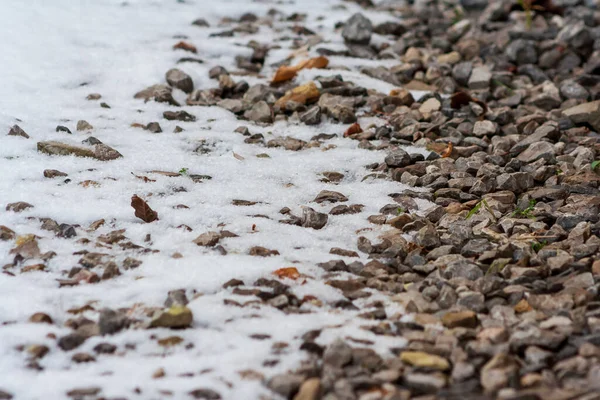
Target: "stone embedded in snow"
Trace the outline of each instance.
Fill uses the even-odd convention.
[[[203,246],[210,247],[214,246],[218,243],[221,238],[221,234],[217,232],[213,231],[211,231],[202,234],[196,238],[193,242],[199,246]]]
[[[0,240],[4,241],[13,240],[16,236],[15,232],[9,228],[3,225],[0,225]]]
[[[167,111],[163,112],[163,117],[168,120],[174,120],[187,122],[191,122],[196,121],[196,117],[193,115],[185,111],[181,110],[182,111]]]
[[[337,368],[341,368],[348,364],[352,361],[352,348],[345,342],[341,339],[336,339],[333,343],[328,346],[323,355],[323,363],[330,366]]]
[[[371,39],[373,28],[372,22],[370,20],[360,13],[356,13],[349,19],[345,23],[342,33],[344,40],[349,43],[356,44],[361,44],[368,45]]]
[[[173,98],[172,93],[172,88],[166,85],[161,84],[157,84],[149,87],[135,94],[133,98],[139,99],[143,99],[146,101],[154,100],[157,102],[163,102],[168,103],[172,105],[179,106],[180,104]]]
[[[7,204],[6,209],[5,207],[6,211],[11,211],[16,213],[21,212],[27,209],[35,207],[31,204],[26,202],[14,202],[16,203],[11,203]]]
[[[242,112],[243,110],[243,103],[241,100],[237,99],[223,99],[218,102],[217,105],[233,113],[238,114]]]
[[[253,105],[251,109],[245,112],[244,117],[254,122],[265,123],[269,123],[273,122],[273,117],[271,109],[268,104],[264,101],[259,101]]]
[[[172,328],[182,328],[189,327],[192,323],[193,319],[193,315],[191,310],[185,306],[181,305],[174,305],[165,310],[159,311],[154,315],[150,323],[151,328],[159,327]]]
[[[11,136],[20,136],[26,138],[30,138],[30,136],[21,128],[17,125],[15,125],[9,130],[8,135]]]
[[[77,131],[81,131],[92,130],[93,128],[93,126],[88,122],[84,120],[79,120],[77,123],[76,127]]]
[[[322,190],[316,197],[313,201],[317,203],[329,202],[333,203],[338,202],[344,202],[348,200],[346,196],[341,193],[333,191],[326,190]]]
[[[49,141],[45,142],[37,142],[37,151],[50,155],[73,155],[79,157],[85,157],[94,158],[103,161],[113,160],[122,157],[120,153],[114,149],[104,144],[96,144],[93,149],[71,145],[65,143],[54,141]]]
[[[300,388],[298,392],[295,396],[293,400],[317,400],[321,398],[321,380],[318,378],[310,378],[303,383]]]
[[[301,140],[290,137],[279,137],[269,141],[266,146],[270,148],[273,147],[282,147],[287,150],[294,151],[298,151],[302,149],[306,144],[306,142]]]
[[[320,124],[321,120],[321,110],[319,106],[315,106],[302,113],[299,117],[301,122],[302,122],[307,125],[316,125]]]
[[[585,103],[563,110],[562,114],[567,117],[571,119],[575,124],[580,124],[587,123],[595,129],[600,131],[600,100],[596,100],[591,102]]]
[[[189,75],[178,69],[174,68],[167,71],[166,75],[166,79],[170,86],[177,88],[187,93],[191,93],[194,89],[194,85],[192,79]]]
[[[297,392],[304,380],[304,376],[297,374],[281,374],[279,375],[274,375],[271,379],[267,381],[267,387],[273,391],[287,399]]]
[[[395,168],[399,168],[407,166],[411,164],[411,159],[409,154],[405,151],[401,149],[395,149],[389,154],[385,157],[384,162],[390,167]]]
[[[313,209],[309,207],[304,207],[301,221],[301,225],[304,227],[312,228],[317,230],[323,228],[327,224],[328,220],[328,215],[323,213],[318,212]]]

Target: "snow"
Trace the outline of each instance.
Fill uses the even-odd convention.
[[[4,93],[0,97],[0,131],[18,123],[32,138],[0,135],[0,223],[22,234],[38,234],[41,252],[52,250],[58,255],[47,263],[47,271],[0,276],[0,387],[20,399],[65,398],[67,391],[78,387],[99,386],[103,395],[145,399],[161,397],[161,391],[171,391],[176,399],[201,386],[215,389],[226,399],[255,399],[268,392],[259,380],[240,379],[239,371],[253,369],[267,377],[296,368],[307,355],[299,350],[302,334],[311,329],[324,329],[317,342],[324,345],[339,337],[373,340],[373,348],[385,355],[404,344],[402,339],[377,336],[359,327],[374,323],[356,317],[358,312],[331,308],[328,303],[344,298],[339,291],[325,284],[317,263],[339,258],[328,253],[331,247],[355,250],[358,229],[369,228],[364,234],[374,239],[387,229],[369,224],[365,218],[392,201],[387,194],[405,190],[405,185],[385,180],[360,181],[368,172],[363,166],[383,160],[384,152],[360,150],[356,141],[339,138],[326,142],[338,147],[328,151],[317,148],[294,152],[245,144],[243,136],[232,131],[246,124],[252,133],[263,133],[265,137],[290,136],[305,140],[321,132],[342,134],[344,125],[326,124],[314,127],[281,123],[262,128],[236,119],[231,113],[216,107],[183,107],[198,118],[194,123],[163,120],[162,112],[176,107],[133,99],[133,94],[150,85],[164,82],[164,73],[187,53],[171,50],[180,34],[196,45],[203,64],[184,63],[176,66],[191,75],[197,87],[215,87],[207,72],[215,64],[233,68],[235,55],[248,53],[248,41],[270,42],[273,34],[263,26],[256,35],[208,39],[208,34],[228,29],[218,24],[222,17],[238,17],[248,11],[263,17],[273,6],[284,13],[307,12],[307,27],[321,33],[326,44],[341,45],[339,32],[332,34],[334,25],[359,9],[354,4],[332,0],[305,0],[294,2],[128,0],[31,0],[4,0],[0,38],[4,60],[0,67]],[[71,331],[62,324],[73,316],[66,311],[95,301],[94,309],[130,307],[139,304],[161,308],[169,290],[186,288],[194,316],[193,330],[128,330],[109,337],[93,337],[75,350],[64,353],[48,335],[63,336]],[[250,285],[260,277],[272,278],[273,270],[291,265],[307,276],[306,282],[286,280],[298,297],[314,294],[325,305],[306,307],[312,313],[287,315],[263,304],[240,308],[223,304],[226,298],[244,303],[255,298],[236,296],[220,286],[234,277]],[[56,280],[77,264],[80,250],[114,253],[119,263],[128,255],[144,261],[141,267],[97,284],[60,288]],[[332,207],[311,202],[322,189],[336,190],[350,197],[348,204],[365,204],[362,214],[331,216],[326,228],[318,231],[279,223],[281,207],[290,207],[297,216],[304,205],[326,213]],[[75,157],[52,157],[36,152],[37,141],[54,140],[78,144],[91,134],[123,154],[123,158],[107,162]],[[363,86],[389,93],[393,86],[358,73],[360,66],[374,65],[336,57],[334,64],[349,64],[351,71],[302,71],[299,80],[336,73]],[[125,235],[133,242],[159,251],[142,255],[130,250],[94,248],[96,237],[116,229],[126,229]],[[224,227],[240,236],[221,240],[229,254],[225,256],[191,243],[199,234]],[[38,218],[52,218],[58,222],[79,225],[76,239],[61,239],[41,229]],[[129,201],[134,193],[142,197],[158,212],[160,220],[147,225],[135,217]],[[117,355],[95,355],[97,362],[76,365],[69,360],[76,351],[94,354],[93,347],[102,341],[118,345]],[[51,351],[39,362],[44,371],[27,370],[27,353],[16,349],[17,345],[46,344]],[[190,174],[211,175],[213,179],[195,184],[187,176],[171,177],[148,173],[153,170],[176,172],[187,167]],[[250,247],[258,245],[280,251],[280,256],[264,258],[245,255]],[[174,335],[181,336],[193,349],[179,345],[164,350],[155,340]],[[0,241],[0,266],[12,262],[14,241]],[[322,171],[344,172],[345,179],[337,186],[320,182]],[[36,312],[46,312],[56,321],[52,326],[28,323],[29,316]],[[27,201],[35,207],[20,213],[3,211],[8,202]],[[156,135],[130,125],[159,121],[164,131]],[[68,173],[70,181],[43,178],[43,169],[55,169]],[[110,110],[85,99],[89,93],[101,93]],[[74,125],[82,118],[95,126],[89,133],[76,132]],[[192,152],[204,140],[215,148],[207,155]],[[256,206],[240,207],[231,204],[234,199],[261,201]],[[89,224],[104,217],[106,224],[95,232],[85,231]],[[210,22],[212,28],[197,28],[190,23],[200,16]],[[388,315],[403,313],[399,305],[387,302]],[[272,335],[267,341],[249,338],[255,332]],[[73,135],[55,131],[56,124],[70,127]],[[152,380],[153,372],[164,367],[166,377]],[[274,354],[274,342],[286,342],[289,346]],[[386,20],[382,14],[368,13],[375,23]],[[99,313],[89,310],[82,315],[95,321]],[[79,185],[88,179],[99,183],[98,187]],[[132,174],[148,176],[156,182],[144,182]],[[277,360],[276,366],[263,366],[264,360]],[[274,70],[267,66],[262,73],[270,77]],[[193,228],[192,233],[178,227],[183,224]],[[177,124],[186,131],[172,133]],[[193,379],[182,377],[182,373],[194,373]],[[271,158],[256,158],[259,153],[267,153]],[[183,203],[190,209],[172,208]],[[90,238],[90,245],[76,240]],[[170,257],[178,251],[183,258]]]

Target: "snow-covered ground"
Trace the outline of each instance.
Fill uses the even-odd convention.
[[[217,82],[208,78],[208,70],[217,64],[234,69],[236,54],[249,55],[248,41],[271,43],[272,31],[263,27],[257,34],[208,39],[209,34],[227,29],[218,25],[223,16],[236,18],[248,11],[263,17],[272,7],[286,14],[299,11],[309,14],[306,27],[324,33],[324,39],[342,45],[340,33],[334,33],[333,24],[347,19],[358,6],[337,0],[260,1],[228,0],[129,0],[3,0],[2,5],[0,83],[0,223],[20,235],[36,234],[42,252],[53,251],[58,254],[46,263],[46,272],[0,274],[0,388],[20,399],[61,399],[73,388],[98,386],[104,396],[147,399],[187,397],[188,392],[199,387],[213,388],[227,399],[256,399],[269,392],[258,379],[250,379],[240,371],[253,370],[267,377],[295,368],[306,355],[298,349],[301,335],[310,329],[324,329],[317,342],[325,345],[337,337],[373,340],[375,349],[384,354],[403,344],[401,339],[384,339],[358,327],[372,322],[355,318],[358,312],[332,308],[327,304],[345,297],[320,278],[324,272],[315,263],[341,258],[328,253],[331,247],[356,250],[357,232],[374,239],[386,230],[365,220],[391,201],[387,194],[405,189],[400,183],[379,179],[361,183],[367,164],[382,161],[385,153],[358,149],[358,142],[339,137],[326,143],[338,146],[328,152],[319,147],[296,152],[247,144],[234,129],[244,124],[267,139],[284,135],[306,140],[319,133],[342,133],[347,126],[332,124],[310,127],[279,122],[269,127],[255,126],[218,107],[183,107],[198,118],[195,123],[163,120],[162,112],[176,107],[134,99],[133,94],[148,86],[164,82],[164,73],[189,53],[171,49],[182,35],[195,45],[204,64],[184,63],[176,66],[191,75],[197,88],[215,87]],[[74,316],[67,311],[90,303],[96,311],[102,308],[161,307],[169,290],[186,288],[194,316],[193,328],[179,331],[130,329],[109,337],[93,337],[75,350],[67,352],[58,349],[55,338],[71,332],[62,325]],[[273,278],[272,271],[294,265],[307,279],[287,282],[299,298],[315,295],[324,305],[302,306],[311,313],[289,315],[266,305],[239,307],[224,304],[225,298],[243,303],[253,298],[237,296],[220,286],[234,277],[250,285],[260,277]],[[83,250],[113,253],[119,262],[129,255],[144,262],[140,267],[100,283],[59,288],[58,282],[82,257],[73,253]],[[331,216],[325,229],[315,230],[279,223],[281,207],[290,207],[297,216],[305,205],[327,213],[332,206],[311,202],[322,189],[337,190],[350,198],[347,204],[365,204],[361,214]],[[91,134],[124,155],[113,161],[43,155],[35,150],[38,141],[55,140],[78,144]],[[156,251],[142,254],[133,250],[94,247],[97,236],[122,228],[130,241]],[[223,228],[240,236],[221,240],[228,253],[226,257],[192,242],[200,233]],[[159,215],[160,220],[148,225],[135,217],[129,201],[134,193],[144,198]],[[78,226],[76,239],[62,239],[41,228],[40,217]],[[102,341],[119,346],[116,355],[95,355],[96,361],[77,365],[70,360],[75,352],[94,353],[92,349]],[[26,368],[28,354],[18,347],[44,343],[51,351],[39,361],[42,371]],[[355,82],[384,92],[392,88],[389,84],[359,74],[355,65],[342,75]],[[280,43],[283,49],[270,52],[262,74],[268,78],[274,73],[269,65],[288,56],[290,41]],[[170,177],[148,173],[153,170],[177,172],[184,168],[191,174],[211,175],[213,179],[196,184],[186,176]],[[0,267],[12,262],[13,241],[0,241]],[[265,258],[246,255],[252,245],[278,250],[281,255]],[[338,186],[321,182],[323,171],[339,171],[346,176]],[[28,323],[29,316],[42,311],[53,317],[53,325]],[[164,349],[156,340],[174,335],[184,338],[184,344]],[[4,211],[7,203],[25,201],[35,206],[21,213]],[[155,134],[130,125],[158,121],[164,132]],[[70,181],[43,178],[45,168],[67,172]],[[4,136],[15,123],[22,127],[32,138]],[[86,120],[95,128],[85,133],[75,130],[77,120]],[[106,224],[93,233],[85,229],[95,220],[106,219]],[[207,155],[193,152],[203,140],[213,148]],[[234,199],[257,201],[256,205],[245,207],[231,205]],[[202,29],[190,23],[201,16],[212,26]],[[387,301],[388,316],[403,311],[399,306]],[[74,133],[54,132],[57,125],[65,125]],[[95,321],[99,314],[92,309],[82,315]],[[101,93],[100,101],[85,100],[89,93]],[[252,334],[269,334],[267,341],[249,338]],[[166,375],[159,380],[151,377],[161,367]],[[274,352],[275,342],[285,342],[289,346]],[[307,70],[300,78],[309,79],[317,72]],[[79,183],[88,179],[99,184],[85,187]],[[132,174],[148,176],[155,182],[145,182]],[[382,22],[382,15],[366,14],[376,22]],[[176,99],[184,100],[184,92],[175,92]],[[176,124],[186,130],[173,134]],[[194,229],[190,232],[179,227],[184,224]],[[247,78],[251,85],[260,79]],[[190,208],[173,208],[182,203]],[[257,158],[263,152],[271,158]],[[105,101],[111,108],[99,107]]]

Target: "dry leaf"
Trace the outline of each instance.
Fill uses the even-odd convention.
[[[295,280],[301,276],[297,269],[294,267],[288,267],[286,268],[282,268],[277,270],[273,272],[273,274],[280,278],[287,278]]]
[[[244,160],[246,159],[242,156],[234,152],[233,151],[233,155],[236,159],[240,160]]]
[[[452,142],[448,142],[448,145],[446,149],[442,152],[440,154],[442,158],[447,158],[451,156],[453,150],[453,146]]]
[[[483,108],[486,113],[488,109],[486,104],[482,101],[472,97],[472,96],[467,93],[463,91],[458,91],[451,96],[451,108],[455,109],[459,109],[463,106],[468,105],[471,101],[477,104]]]
[[[328,65],[329,61],[326,57],[322,56],[312,58],[301,63],[297,66],[299,70],[304,68],[309,69],[315,68],[320,69],[326,68]]]
[[[139,123],[133,123],[129,126],[136,128],[140,128],[145,129],[146,125]]]
[[[298,71],[295,67],[286,66],[282,66],[276,71],[275,75],[272,80],[272,83],[277,83],[287,81],[292,79],[296,76]]]
[[[279,100],[274,104],[284,110],[288,101],[293,101],[297,103],[304,104],[310,103],[318,100],[320,93],[314,82],[311,81],[286,92]]]
[[[81,182],[78,184],[82,186],[85,188],[92,186],[95,187],[100,187],[100,183],[97,182],[92,180],[86,180]]]
[[[189,43],[184,41],[181,41],[179,42],[173,46],[173,49],[180,49],[194,53],[197,53],[197,50],[195,46]]]
[[[67,310],[68,313],[73,314],[80,314],[87,311],[96,311],[96,310],[92,305],[88,304],[78,308],[74,308]]]
[[[363,132],[362,128],[361,127],[358,123],[354,123],[345,131],[343,136],[346,137],[351,136],[351,135]]]
[[[323,56],[312,58],[301,62],[295,66],[282,66],[276,71],[275,75],[272,80],[272,83],[277,83],[287,81],[293,79],[297,74],[301,70],[305,68],[309,69],[312,68],[320,68],[318,69],[326,68],[329,62],[327,58]]]
[[[131,204],[135,211],[135,216],[139,218],[148,223],[158,220],[158,216],[157,212],[153,211],[146,202],[136,195],[132,195]]]
[[[146,183],[151,182],[156,182],[156,180],[151,179],[145,176],[141,176],[137,175],[132,172],[132,176],[133,175],[137,178],[142,180]]]

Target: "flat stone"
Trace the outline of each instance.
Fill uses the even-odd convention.
[[[188,74],[178,69],[174,68],[167,71],[166,75],[166,79],[170,86],[180,89],[186,93],[190,93],[194,90],[194,86],[192,78]]]
[[[596,101],[585,103],[563,110],[562,114],[566,117],[570,118],[575,124],[581,124],[586,123],[593,127],[596,131],[600,131],[600,100],[596,100]]]
[[[434,369],[444,371],[449,369],[450,365],[448,361],[444,358],[433,354],[429,354],[421,351],[405,351],[400,354],[400,360],[415,367],[422,368]]]
[[[21,128],[17,125],[13,125],[9,131],[8,134],[10,136],[19,136],[25,138],[30,138],[30,136]]]
[[[102,161],[114,160],[123,156],[120,153],[114,149],[104,144],[96,144],[93,149],[76,146],[54,141],[48,141],[46,142],[37,142],[37,150],[40,152],[51,155],[73,155],[79,157],[84,157],[95,158]]]
[[[492,73],[490,71],[487,67],[474,67],[468,81],[468,85],[470,89],[476,90],[480,90],[489,88],[490,81],[492,77]]]
[[[457,312],[449,312],[443,315],[442,320],[443,325],[448,328],[454,328],[458,327],[469,328],[476,328],[478,324],[478,321],[476,313],[472,311],[461,311]]]
[[[184,328],[190,326],[193,320],[193,315],[191,310],[185,306],[179,305],[174,305],[165,310],[159,311],[154,315],[150,323],[151,328],[159,327],[172,328]]]

